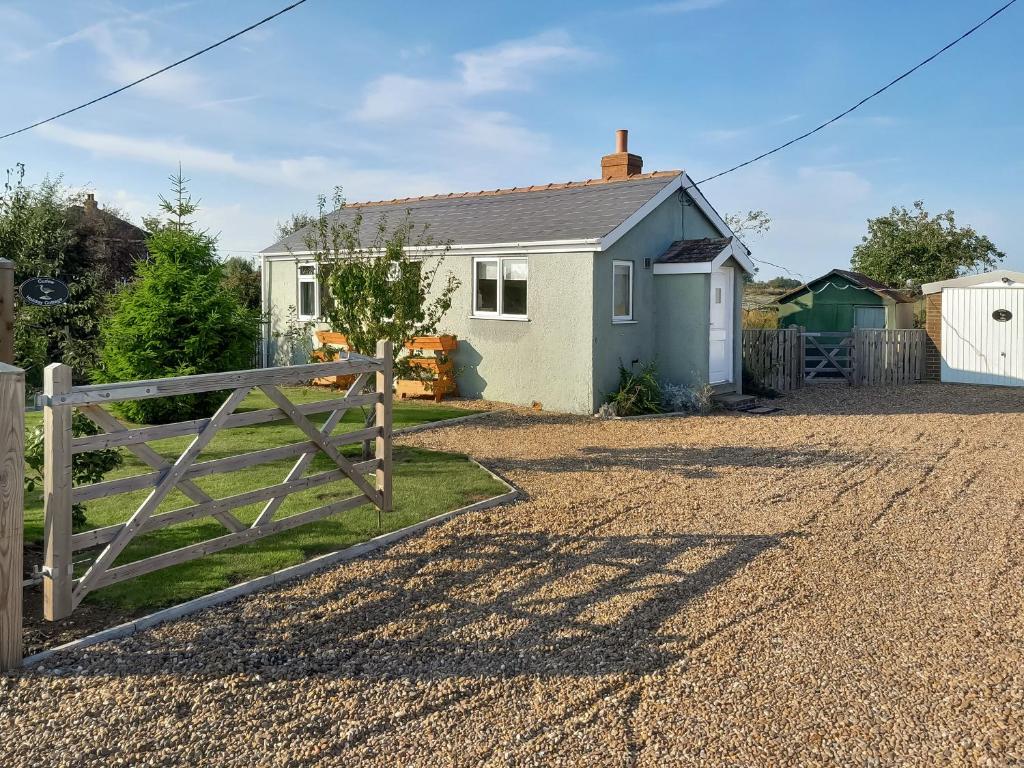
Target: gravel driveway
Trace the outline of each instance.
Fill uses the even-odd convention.
[[[824,384],[782,401],[782,414],[607,422],[529,413],[504,414],[407,438],[417,445],[468,452],[513,479],[531,498],[513,506],[467,515],[378,555],[118,642],[93,647],[37,670],[0,678],[0,766],[113,765],[592,765],[1021,765],[1024,760],[1024,480],[1024,392],[934,385],[856,390]]]

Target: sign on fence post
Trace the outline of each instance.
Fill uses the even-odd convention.
[[[47,399],[44,409],[44,538],[45,542],[43,611],[46,619],[52,621],[67,617],[72,611],[72,502],[71,473],[72,407],[67,405],[54,405],[53,396],[70,392],[72,387],[72,371],[69,366],[52,362],[44,370],[44,394]]]
[[[0,362],[0,672],[20,666],[22,661],[23,539],[23,512],[25,379],[23,370]]]
[[[13,365],[14,361],[14,292],[15,270],[14,262],[7,259],[0,258],[0,362]]]

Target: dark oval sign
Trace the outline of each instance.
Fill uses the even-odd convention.
[[[1007,322],[1012,319],[1012,314],[1009,310],[1003,309],[997,309],[992,314],[993,319],[999,322]]]
[[[20,287],[21,295],[26,303],[38,306],[56,306],[64,304],[69,296],[68,286],[63,282],[54,278],[46,277],[37,277],[26,280]]]

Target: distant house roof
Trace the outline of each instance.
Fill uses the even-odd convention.
[[[359,235],[362,243],[372,242],[382,217],[387,216],[392,225],[405,220],[406,214],[417,230],[425,225],[432,243],[462,245],[553,241],[558,240],[599,239],[608,235],[673,182],[678,189],[681,170],[641,174],[619,180],[595,179],[580,182],[399,199],[386,201],[348,204],[328,215],[328,221],[353,225],[358,214],[362,216]],[[302,229],[263,250],[264,255],[307,251],[305,240],[308,229]]]
[[[915,299],[904,292],[890,287],[861,273],[848,270],[834,269],[824,275],[789,291],[776,299],[776,303],[783,303],[809,290],[813,286],[826,281],[835,276],[840,276],[855,286],[872,292],[884,298],[888,298],[900,303],[912,303]]]
[[[694,240],[684,240],[673,242],[663,255],[657,259],[657,263],[699,263],[712,261],[718,256],[732,243],[733,237],[723,237],[721,238],[706,238]]]
[[[922,285],[923,294],[930,294],[939,292],[944,288],[955,288],[987,285],[992,283],[1015,287],[1024,287],[1024,273],[1002,269],[984,273],[964,276],[943,281],[938,281]]]

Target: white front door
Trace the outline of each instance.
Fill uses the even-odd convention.
[[[711,273],[710,290],[710,342],[709,377],[712,384],[733,382],[734,378],[733,364],[734,308],[734,280],[732,267],[723,266]]]

